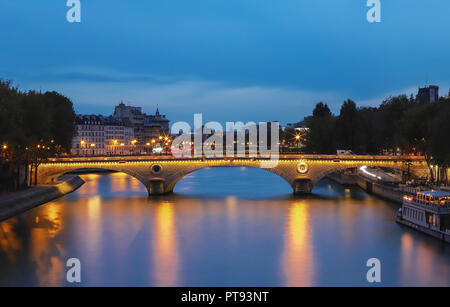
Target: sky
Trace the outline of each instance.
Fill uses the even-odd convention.
[[[337,114],[344,99],[351,98],[360,106],[376,106],[389,96],[416,93],[418,86],[433,84],[440,85],[441,95],[447,95],[450,87],[450,17],[450,0],[381,0],[381,23],[369,23],[366,18],[367,11],[366,0],[159,0],[81,0],[81,23],[68,23],[66,0],[0,0],[0,78],[11,80],[22,90],[58,91],[73,101],[77,113],[110,115],[119,102],[142,107],[145,112],[154,113],[156,107],[172,121],[193,121],[193,113],[202,113],[205,121],[279,121],[283,124],[300,121],[303,117],[309,115],[317,102],[324,101]]]

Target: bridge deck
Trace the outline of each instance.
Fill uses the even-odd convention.
[[[243,157],[214,157],[210,156],[196,157],[183,157],[181,158],[167,155],[165,156],[148,156],[143,155],[139,156],[107,156],[85,157],[73,157],[51,158],[46,163],[50,164],[55,163],[88,162],[115,162],[124,163],[128,162],[163,161],[210,161],[214,160],[231,161],[269,160],[271,156],[263,156],[251,157],[247,156]],[[286,154],[277,156],[279,160],[289,161],[302,160],[320,160],[340,162],[341,161],[359,161],[402,162],[423,162],[426,160],[421,156],[384,156],[362,155],[308,155]]]

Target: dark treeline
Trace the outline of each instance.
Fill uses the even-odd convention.
[[[39,164],[43,162],[50,157],[64,153],[70,148],[74,129],[74,123],[75,115],[72,103],[69,99],[55,92],[38,93],[34,91],[22,92],[12,86],[11,82],[0,80],[0,191],[14,191],[32,185],[36,183],[36,175]]]
[[[378,108],[368,107],[357,108],[355,102],[348,100],[343,103],[338,116],[333,115],[328,106],[321,102],[317,104],[311,117],[306,118],[306,125],[310,128],[305,143],[305,152],[312,153],[335,154],[337,149],[350,150],[358,154],[380,154],[387,153],[424,155],[430,167],[434,165],[439,167],[437,178],[429,178],[434,182],[449,182],[446,176],[450,163],[450,98],[441,98],[435,102],[420,102],[413,98],[403,95],[386,99]]]

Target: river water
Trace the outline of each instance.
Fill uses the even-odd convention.
[[[450,286],[450,246],[395,223],[394,216],[399,206],[370,195],[355,187],[346,188],[324,179],[314,189],[311,197],[298,197],[291,195],[291,188],[283,179],[261,169],[234,168],[209,168],[192,173],[178,182],[173,195],[149,198],[144,186],[137,180],[122,173],[81,175],[86,183],[77,191],[60,199],[34,209],[0,224],[0,285],[42,285],[49,286],[72,285],[66,282],[66,260],[77,257],[81,263],[82,285],[146,286],[370,286],[366,278],[368,258],[378,258],[381,262],[381,285],[398,286]]]

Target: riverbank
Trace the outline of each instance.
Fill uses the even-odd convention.
[[[63,181],[55,185],[47,186],[40,186],[32,187],[26,190],[10,194],[4,196],[0,196],[0,221],[3,221],[38,206],[70,193],[76,190],[85,183],[79,176],[73,175],[66,175],[60,179]]]

